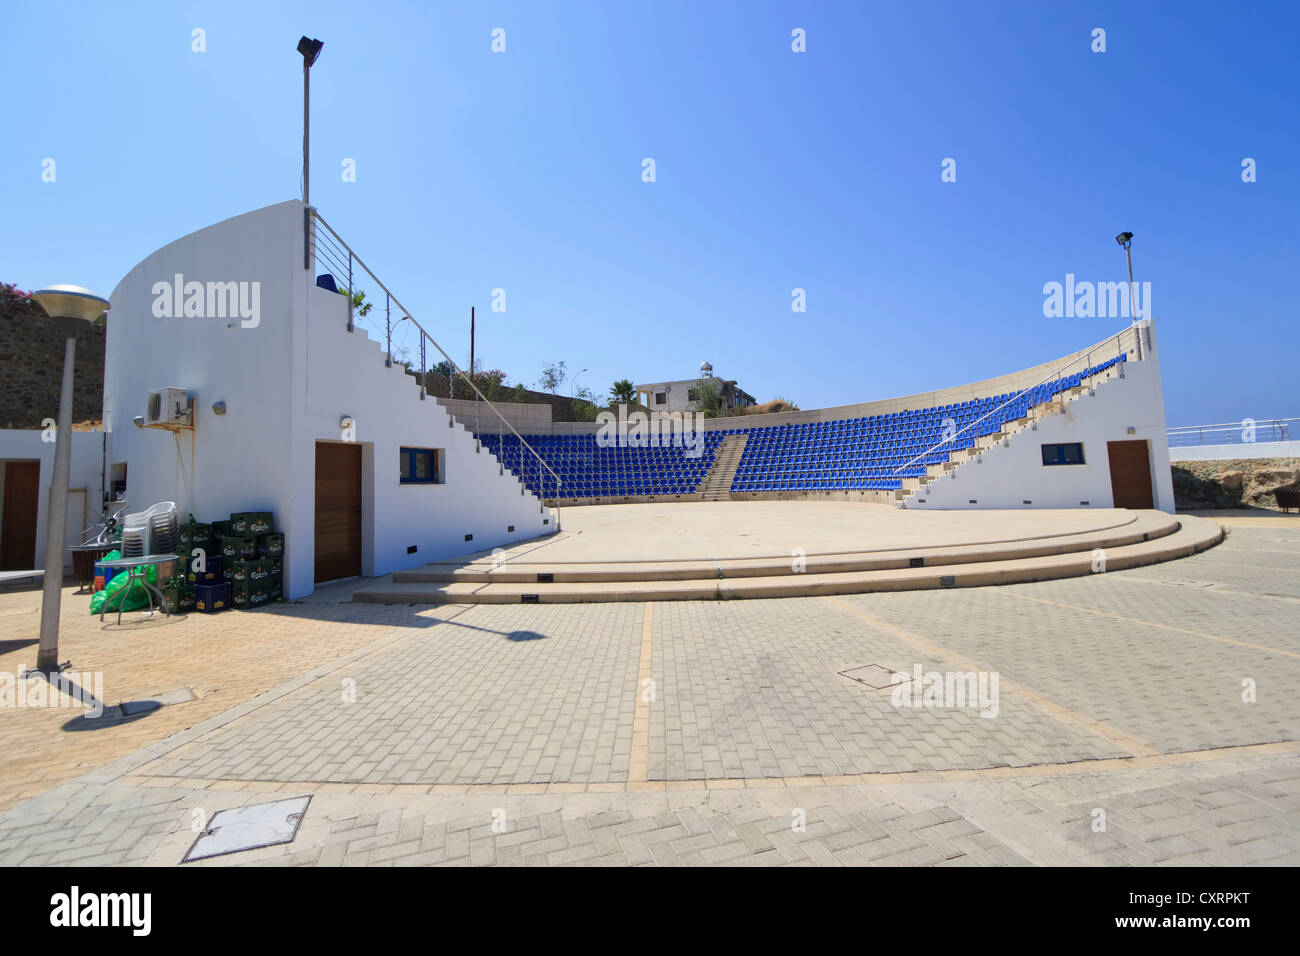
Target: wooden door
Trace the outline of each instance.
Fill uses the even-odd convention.
[[[40,461],[9,461],[5,463],[4,480],[3,514],[0,518],[0,570],[28,570],[36,568],[36,536],[39,501]]]
[[[1154,509],[1154,503],[1148,442],[1144,439],[1107,442],[1114,508]]]
[[[361,575],[362,487],[362,450],[359,443],[317,442],[315,480],[315,583]]]

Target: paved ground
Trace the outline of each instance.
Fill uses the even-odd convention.
[[[1300,522],[1283,516],[1234,522],[1224,544],[1184,561],[1076,579],[993,588],[760,601],[592,605],[394,607],[312,603],[132,627],[126,634],[70,618],[66,652],[77,669],[103,669],[108,702],[183,686],[199,696],[128,723],[73,721],[69,710],[4,708],[0,864],[178,864],[213,811],[274,798],[313,796],[294,842],[195,864],[977,864],[1300,864]],[[870,682],[887,685],[893,672],[997,677],[997,695],[980,700],[926,699],[921,685],[869,687],[840,673],[871,664]],[[19,634],[0,647],[0,671],[34,658],[33,593],[0,595],[0,618]],[[918,706],[896,706],[914,686]]]

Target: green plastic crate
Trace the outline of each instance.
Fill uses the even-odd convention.
[[[236,535],[258,535],[273,532],[273,517],[272,512],[243,512],[230,514],[230,533]]]

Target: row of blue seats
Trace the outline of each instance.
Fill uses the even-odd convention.
[[[712,467],[718,448],[728,436],[746,434],[748,438],[730,490],[738,492],[846,490],[889,490],[899,488],[904,478],[924,476],[927,466],[945,463],[952,451],[973,446],[978,437],[999,431],[1008,422],[1024,417],[1030,409],[1126,360],[1125,355],[1017,394],[1007,393],[939,406],[843,420],[715,430],[704,433],[702,452],[680,447],[600,447],[596,435],[533,435],[524,437],[562,482],[561,497],[604,497],[693,493]],[[484,445],[525,482],[530,491],[548,497],[555,496],[556,478],[539,465],[513,434],[484,433],[478,435]]]

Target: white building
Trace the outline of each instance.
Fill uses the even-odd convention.
[[[713,375],[713,366],[708,361],[701,363],[699,378],[692,379],[635,385],[639,401],[653,412],[679,412],[699,410],[698,386],[702,380],[708,380],[717,388],[723,409],[751,407],[756,404],[755,398],[738,387],[737,381],[718,378]]]
[[[46,551],[49,491],[52,483],[56,432],[52,429],[0,429],[0,553],[0,571],[43,569]],[[96,523],[101,514],[104,434],[97,431],[72,431],[66,534],[66,545],[70,547],[81,543],[83,530]],[[71,554],[64,551],[64,570],[72,568]]]
[[[126,478],[126,495],[134,511],[168,499],[203,523],[227,518],[232,511],[272,511],[277,531],[285,533],[284,596],[303,597],[322,581],[355,575],[379,575],[434,560],[511,543],[557,531],[557,518],[432,398],[422,399],[418,383],[399,366],[386,367],[384,350],[359,328],[349,332],[347,297],[316,286],[317,263],[304,264],[306,210],[296,199],[263,208],[194,232],[151,254],[128,273],[112,293],[107,332],[104,415],[109,437],[110,478]],[[146,415],[150,392],[166,387],[180,389],[191,405],[190,421],[168,427],[138,427],[132,420]]]

